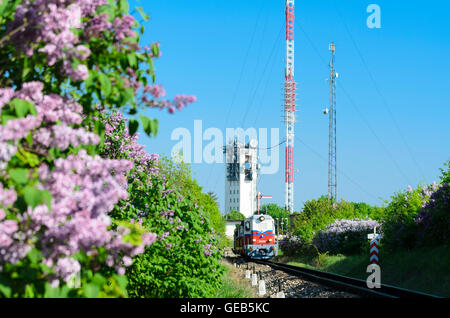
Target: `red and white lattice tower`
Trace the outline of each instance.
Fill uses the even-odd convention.
[[[285,208],[290,213],[294,212],[294,135],[296,91],[296,84],[294,80],[294,21],[295,17],[294,10],[294,0],[285,0],[286,6],[285,15],[286,13],[286,60],[285,73],[284,96],[284,121],[286,129],[285,167]]]

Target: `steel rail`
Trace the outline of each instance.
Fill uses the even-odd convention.
[[[286,264],[263,260],[249,260],[259,264],[268,265],[274,268],[299,277],[325,285],[333,287],[337,289],[346,291],[368,297],[375,298],[441,298],[437,296],[429,294],[397,287],[385,284],[381,284],[381,288],[375,288],[371,289],[367,287],[366,281],[354,278],[326,272]]]

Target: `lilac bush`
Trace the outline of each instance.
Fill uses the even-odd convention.
[[[283,252],[285,254],[289,256],[291,256],[297,254],[301,249],[304,243],[304,241],[302,241],[300,237],[294,236],[287,236],[282,239],[278,241],[279,247]]]
[[[377,227],[377,233],[380,233],[381,224],[376,221],[369,219],[362,220],[360,219],[353,219],[349,220],[345,219],[341,219],[336,221],[329,225],[323,230],[317,233],[314,237],[312,242],[317,247],[320,252],[325,252],[327,251],[331,254],[353,254],[361,252],[365,250],[368,242],[367,234],[373,232],[374,228]]]
[[[385,209],[385,214],[382,221],[384,234],[384,245],[388,251],[392,251],[396,249],[410,249],[416,247],[417,235],[417,230],[416,219],[420,212],[430,199],[431,195],[439,188],[437,182],[430,185],[418,186],[415,188],[408,186],[407,190],[401,191],[393,195],[391,200]]]
[[[43,254],[42,263],[53,269],[54,273],[47,275],[53,287],[58,286],[60,279],[66,282],[69,277],[80,272],[81,266],[74,256],[81,252],[89,256],[94,255],[99,247],[105,249],[106,256],[112,258],[110,266],[115,266],[118,273],[123,272],[123,257],[132,257],[156,239],[156,235],[150,233],[142,235],[142,243],[135,245],[124,242],[123,236],[130,234],[130,230],[122,227],[117,231],[110,231],[111,220],[108,214],[120,200],[128,199],[126,174],[133,168],[133,162],[126,160],[105,159],[98,156],[91,156],[82,148],[78,153],[55,159],[51,164],[43,162],[33,170],[23,170],[22,178],[24,182],[34,173],[38,177],[33,187],[24,187],[24,199],[28,205],[22,213],[17,214],[14,207],[17,197],[17,190],[0,188],[0,203],[2,210],[0,224],[0,270],[6,264],[14,265],[23,259],[32,248],[38,248]],[[29,145],[19,142],[28,135],[32,137],[33,152],[49,153],[51,147],[64,151],[70,146],[97,144],[100,140],[99,136],[80,128],[75,129],[69,126],[81,122],[81,106],[72,101],[68,100],[65,108],[61,97],[42,94],[42,83],[38,82],[25,83],[19,91],[8,90],[8,96],[3,98],[3,104],[2,113],[22,104],[32,113],[23,118],[11,119],[1,126],[0,146],[7,155],[2,157],[3,167],[7,167],[9,162],[19,149],[29,149]],[[33,203],[33,196],[44,196],[46,204]],[[11,170],[13,180],[18,170]]]
[[[423,205],[415,220],[415,224],[417,228],[416,242],[417,246],[422,246],[426,245],[430,246],[447,245],[450,231],[450,186],[447,182],[436,187],[435,191],[430,196],[430,200]]]
[[[213,297],[221,281],[222,269],[219,262],[220,254],[216,232],[211,226],[211,222],[205,215],[199,196],[193,191],[184,195],[176,188],[178,180],[160,170],[160,158],[155,154],[147,154],[142,146],[137,143],[137,133],[131,136],[126,125],[127,119],[119,113],[104,113],[100,116],[105,123],[105,146],[100,155],[118,160],[131,160],[136,167],[129,174],[128,182],[130,191],[130,198],[119,202],[110,214],[112,218],[118,221],[131,219],[140,224],[148,231],[156,234],[157,238],[152,246],[146,249],[144,253],[136,256],[132,265],[125,271],[129,283],[127,288],[129,297]]]
[[[283,252],[283,255],[290,256],[294,256],[298,255],[305,256],[311,256],[316,255],[316,249],[312,243],[304,240],[300,236],[292,235],[288,234],[288,235],[284,237],[280,240],[278,242],[280,250]]]
[[[153,60],[161,55],[158,42],[141,50],[139,43],[139,23],[128,12],[128,1],[84,0],[14,0],[2,2],[0,13],[0,56],[0,103],[0,295],[8,297],[96,297],[103,295],[126,296],[125,269],[133,265],[133,259],[157,240],[157,234],[144,229],[141,222],[113,219],[111,212],[130,198],[129,178],[134,179],[136,174],[150,171],[145,162],[155,160],[153,156],[135,152],[136,158],[111,158],[99,155],[105,148],[105,123],[99,118],[102,110],[127,110],[134,116],[140,106],[180,109],[195,100],[194,96],[175,97],[173,101],[160,99],[166,95],[164,89],[155,83]],[[156,135],[158,121],[139,115],[145,133]],[[81,288],[75,290],[67,284],[77,274],[81,280]],[[139,126],[137,120],[131,120],[132,136]],[[134,143],[134,151],[140,147]]]

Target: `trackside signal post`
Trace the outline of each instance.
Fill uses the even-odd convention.
[[[381,239],[381,234],[376,234],[376,226],[374,229],[374,233],[368,234],[368,238],[370,241],[370,264],[365,271],[370,274],[366,281],[368,288],[381,288],[381,270],[379,264],[378,252],[379,248],[379,243]]]

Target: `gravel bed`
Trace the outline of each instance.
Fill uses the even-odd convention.
[[[250,261],[248,262],[242,258],[234,255],[230,250],[226,250],[225,259],[232,264],[236,263],[236,272],[241,279],[249,281],[248,282],[250,286],[252,280],[244,278],[247,266],[251,273],[255,272],[258,276],[258,282],[260,272],[265,283],[266,293],[264,296],[258,296],[262,298],[275,298],[280,286],[286,298],[360,298],[360,296],[346,292],[333,289],[333,288],[302,279],[298,277],[279,270],[276,270],[267,265],[258,264]],[[252,288],[258,289],[258,285]]]

